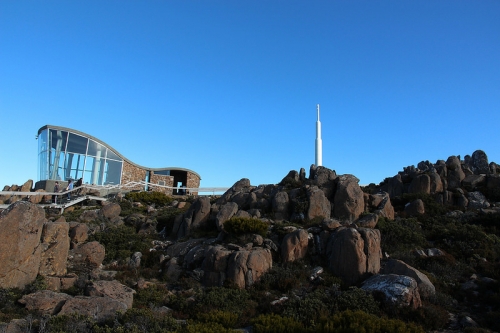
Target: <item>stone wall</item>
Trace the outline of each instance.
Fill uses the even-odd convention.
[[[124,160],[123,162],[122,177],[121,184],[123,185],[132,182],[145,181],[146,177],[146,170],[133,165],[128,162]],[[144,190],[143,186],[139,185],[130,189],[137,190]]]
[[[160,182],[164,182],[163,186],[168,186],[173,187],[174,177],[166,175],[162,175],[156,174],[153,172],[150,177],[150,183],[152,184],[156,184],[160,185]],[[161,192],[166,194],[171,195],[173,190],[169,188],[166,188],[157,186],[153,186],[150,188],[154,191]]]
[[[186,187],[191,188],[199,188],[200,184],[200,180],[201,180],[197,175],[193,173],[188,171],[187,174],[187,183]],[[198,192],[191,192],[190,194],[194,195],[198,195]]]

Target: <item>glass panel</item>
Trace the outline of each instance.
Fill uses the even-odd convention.
[[[104,153],[106,149],[104,146],[92,140],[89,140],[88,150],[87,155],[94,156],[103,156],[104,158]]]
[[[78,178],[83,177],[84,165],[85,156],[84,155],[69,153],[67,154],[68,158],[68,162],[67,166],[66,175],[69,175],[69,178],[76,179],[80,179]]]
[[[170,170],[162,170],[158,171],[154,171],[154,174],[162,175],[166,175],[169,176],[170,174]]]
[[[117,155],[109,149],[107,149],[107,156],[105,156],[109,159],[112,159],[120,161],[122,161],[122,159]]]
[[[88,139],[84,137],[71,133],[69,133],[69,139],[67,149],[68,152],[70,152],[82,154],[86,154],[87,149]]]
[[[104,185],[116,185],[120,184],[121,178],[120,180],[122,166],[122,162],[119,162],[111,160],[106,160],[106,164],[105,167],[106,169],[104,181]]]
[[[38,139],[38,180],[44,180],[49,179],[50,175],[49,172],[50,168],[49,163],[48,142],[48,130],[46,129],[39,134]]]
[[[66,131],[62,131],[50,130],[50,137],[49,139],[51,148],[58,150],[63,150],[63,152],[66,148],[67,136],[68,133]]]

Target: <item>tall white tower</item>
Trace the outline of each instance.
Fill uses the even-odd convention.
[[[315,151],[315,165],[318,166],[322,166],[322,145],[321,132],[320,111],[320,107],[318,103],[317,105],[317,113],[316,130]]]

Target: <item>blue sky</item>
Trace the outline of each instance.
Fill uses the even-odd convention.
[[[37,180],[37,130],[47,124],[72,128],[97,137],[137,164],[154,168],[174,166],[191,169],[201,174],[201,187],[229,187],[242,178],[249,178],[253,185],[277,183],[291,170],[308,169],[314,162],[316,103],[321,105],[323,165],[341,174],[355,174],[362,184],[375,183],[423,160],[434,162],[452,155],[470,155],[477,149],[485,150],[490,161],[500,162],[500,0],[390,1],[283,1],[158,1],[44,1],[2,0],[0,4],[0,107],[2,154],[0,165],[0,185],[22,184],[28,179]]]

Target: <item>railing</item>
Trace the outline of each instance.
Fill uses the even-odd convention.
[[[21,196],[50,196],[54,195],[59,196],[66,196],[72,192],[79,191],[83,188],[96,190],[101,193],[107,190],[106,196],[113,190],[141,188],[143,189],[147,187],[156,187],[163,188],[180,191],[181,190],[185,190],[186,194],[193,193],[206,193],[210,192],[214,194],[227,191],[229,189],[226,187],[214,187],[210,188],[208,187],[204,188],[202,187],[198,188],[176,187],[162,185],[150,183],[148,182],[141,181],[137,182],[130,182],[125,184],[113,185],[102,185],[104,186],[83,184],[79,187],[76,187],[71,190],[60,192],[30,192],[8,191],[0,191],[0,195]]]

